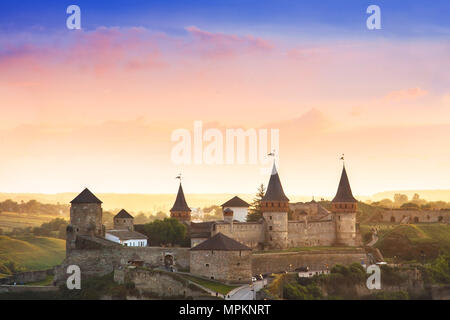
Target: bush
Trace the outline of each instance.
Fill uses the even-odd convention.
[[[391,292],[387,292],[381,291],[383,292],[377,292],[370,295],[368,299],[371,300],[409,300],[409,296],[407,292],[403,291]]]

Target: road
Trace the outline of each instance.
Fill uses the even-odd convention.
[[[374,233],[372,233],[372,239],[367,245],[367,246],[372,247],[378,240],[378,236]]]
[[[241,287],[235,291],[230,295],[230,298],[227,297],[226,300],[254,300],[255,293],[253,292],[253,288],[257,291],[261,290],[264,286],[264,285],[267,280],[260,280],[253,283],[255,285],[246,285]]]

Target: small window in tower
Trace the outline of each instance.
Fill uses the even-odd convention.
[[[206,267],[209,267],[209,264],[205,264]]]
[[[269,216],[269,219],[272,220],[272,216]]]
[[[238,261],[237,266],[240,266],[240,262],[239,263]]]
[[[269,226],[269,230],[272,230],[272,226]]]

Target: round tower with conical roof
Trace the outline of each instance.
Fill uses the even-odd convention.
[[[190,223],[191,219],[191,210],[187,204],[184,194],[182,186],[180,181],[178,192],[177,195],[175,202],[173,206],[170,210],[171,216],[171,218],[174,218],[181,222],[186,223]]]
[[[70,251],[76,248],[76,240],[78,235],[87,236],[93,236],[104,237],[105,233],[105,229],[102,223],[102,201],[97,198],[90,190],[86,188],[76,197],[71,201],[70,214],[70,222],[66,229],[66,254],[69,254]]]
[[[75,229],[79,235],[104,236],[102,222],[102,201],[97,198],[90,190],[86,188],[75,198],[71,201],[70,216],[70,223]]]
[[[353,196],[346,170],[345,166],[344,164],[341,177],[336,195],[332,201],[332,208],[331,210],[334,214],[336,229],[336,245],[352,246],[357,246],[356,227],[356,219],[357,205],[358,201]]]
[[[288,247],[288,222],[289,200],[284,193],[276,167],[275,162],[274,162],[271,175],[266,192],[261,201],[261,210],[265,224],[266,238],[266,243],[269,248],[278,249],[283,249]]]

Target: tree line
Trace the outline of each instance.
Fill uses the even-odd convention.
[[[51,215],[68,215],[70,211],[70,206],[66,204],[47,204],[41,203],[35,200],[23,201],[18,202],[8,199],[0,203],[0,212],[6,212],[29,213]]]

